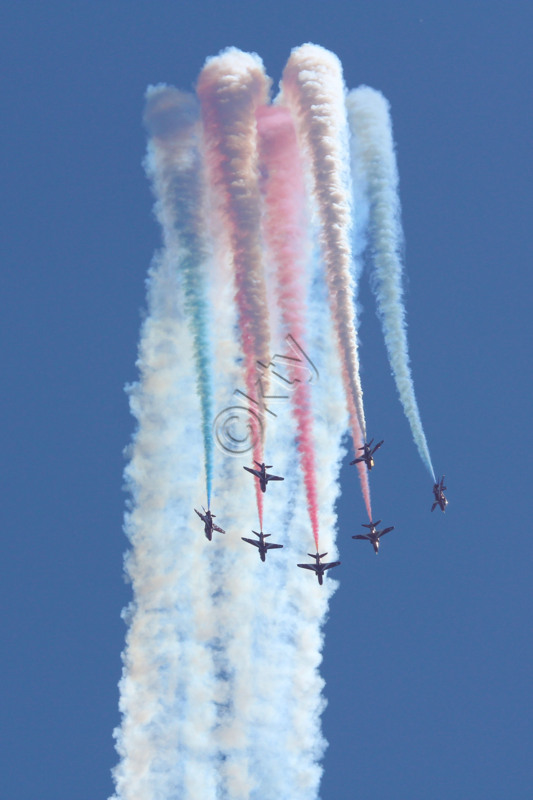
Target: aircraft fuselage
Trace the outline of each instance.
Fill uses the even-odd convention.
[[[448,501],[443,492],[448,488],[443,485],[444,475],[439,482],[434,484],[433,489],[435,500],[432,506],[431,511],[433,511],[437,504],[444,513],[445,509],[448,503]]]

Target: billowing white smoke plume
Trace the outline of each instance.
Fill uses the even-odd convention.
[[[130,388],[131,407],[138,425],[126,474],[132,500],[125,527],[133,547],[126,564],[135,597],[125,616],[129,625],[121,685],[122,726],[115,733],[121,761],[114,771],[117,798],[123,800],[157,798],[236,798],[313,800],[317,796],[324,742],[320,730],[323,682],[319,674],[322,643],[321,627],[335,582],[328,577],[323,587],[295,565],[314,549],[289,399],[268,403],[275,414],[266,425],[265,449],[285,481],[265,494],[265,531],[285,549],[270,553],[265,565],[240,537],[259,527],[252,477],[241,469],[250,463],[251,453],[230,454],[225,429],[214,426],[219,447],[214,459],[213,509],[226,533],[207,541],[192,506],[199,507],[205,496],[201,410],[184,272],[193,253],[202,252],[208,261],[197,268],[210,276],[214,414],[222,419],[227,408],[240,407],[241,422],[248,412],[237,390],[245,390],[232,289],[232,267],[225,248],[191,245],[198,232],[193,215],[184,213],[185,193],[198,183],[190,172],[198,142],[190,98],[164,86],[150,91],[149,102],[158,104],[146,166],[157,196],[156,210],[163,230],[164,250],[155,260],[149,276],[148,315],[140,338],[139,382]],[[317,278],[307,306],[312,332],[308,354],[320,373],[313,386],[316,445],[321,455],[319,496],[321,548],[335,558],[334,505],[339,489],[340,440],[346,424],[342,386],[329,315],[324,312],[325,289]],[[294,351],[279,331],[270,352],[294,357]],[[206,224],[205,229],[217,241],[216,223]],[[196,198],[201,207],[208,207],[209,198]]]
[[[125,565],[133,587],[134,598],[124,617],[129,625],[125,652],[120,704],[123,720],[116,736],[121,762],[115,770],[117,797],[150,800],[155,797],[178,797],[181,786],[185,796],[215,797],[215,760],[209,734],[215,722],[213,655],[210,646],[213,635],[212,606],[208,574],[203,565],[202,543],[192,526],[191,496],[202,496],[203,476],[197,465],[202,453],[201,430],[189,422],[200,414],[193,368],[182,355],[191,351],[192,343],[180,307],[173,255],[168,250],[154,262],[149,281],[149,316],[143,326],[138,363],[142,379],[130,389],[130,405],[138,423],[126,477],[132,496],[132,507],[126,518],[126,531],[133,546]]]
[[[330,150],[340,158],[332,174],[322,174],[330,160],[327,154],[314,153],[311,208],[322,210],[294,235],[302,273],[298,291],[279,285],[281,271],[273,269],[264,240],[267,175],[257,166],[255,114],[266,102],[269,83],[257,58],[233,49],[209,63],[202,85],[204,112],[200,119],[196,97],[162,85],[148,90],[145,120],[150,134],[146,167],[156,198],[156,213],[162,229],[163,247],[151,266],[148,282],[148,313],[142,328],[138,359],[139,381],[129,388],[131,409],[137,424],[125,473],[130,496],[125,528],[131,544],[125,567],[132,584],[133,600],[124,614],[128,627],[120,692],[121,724],[115,734],[120,761],[114,772],[117,800],[317,800],[325,744],[319,722],[325,703],[320,672],[323,623],[336,582],[329,573],[320,587],[312,573],[295,566],[315,550],[312,516],[321,552],[328,552],[327,561],[337,560],[335,503],[338,497],[343,433],[358,420],[353,406],[357,383],[356,323],[348,319],[354,273],[347,242],[349,202],[341,179],[342,209],[334,208],[327,189],[348,170],[344,140]],[[288,386],[274,377],[297,353],[287,336],[295,318],[305,342],[303,380],[309,380],[312,424],[306,427],[307,491],[301,462],[302,448]],[[343,89],[335,58],[309,46],[301,53],[307,66],[336,74],[335,104],[326,103],[326,127],[333,138],[345,129],[345,117],[334,122]],[[264,459],[285,482],[271,484],[257,503],[254,477],[242,469],[251,465],[254,449],[264,447]],[[255,387],[254,362],[260,353],[259,380],[271,359],[269,396],[260,408],[245,398]],[[256,549],[240,539],[259,529],[263,513],[263,531],[284,548],[270,551],[262,564]],[[216,533],[209,542],[195,512],[207,500],[225,534]],[[313,109],[299,96],[299,111],[314,130]],[[316,464],[316,498],[309,490],[309,464]],[[262,441],[253,443],[258,427],[249,423],[252,412],[261,420]],[[355,220],[360,252],[365,220]],[[325,228],[327,220],[343,225],[331,237]],[[342,253],[342,270],[336,271],[334,254]],[[288,307],[273,307],[282,291]],[[297,315],[286,313],[289,305],[301,302]],[[282,215],[278,217],[280,238],[293,235],[283,230]],[[335,309],[344,315],[340,334]],[[337,278],[342,298],[334,297]],[[323,97],[327,81],[318,87]]]

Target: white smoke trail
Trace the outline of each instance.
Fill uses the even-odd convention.
[[[265,101],[269,83],[258,57],[232,49],[208,61],[199,78],[198,90],[203,106],[205,154],[211,180],[212,231],[217,265],[224,271],[224,284],[234,288],[234,295],[217,298],[216,332],[217,374],[226,375],[229,367],[234,380],[232,387],[217,376],[218,425],[228,408],[228,420],[237,407],[241,431],[251,419],[245,397],[256,394],[255,382],[259,376],[255,362],[258,358],[268,362],[269,329],[261,250],[255,118],[255,106]],[[255,605],[261,585],[258,562],[248,564],[246,547],[239,537],[257,526],[257,512],[253,509],[254,483],[241,467],[249,462],[251,453],[238,460],[228,454],[222,464],[221,486],[216,493],[217,508],[221,509],[228,532],[223,550],[213,565],[216,636],[214,643],[218,674],[222,678],[223,688],[214,738],[219,754],[219,790],[222,796],[245,800],[257,787],[257,774],[251,768],[253,728],[252,707],[257,679],[253,654],[253,641],[258,622]],[[263,495],[257,493],[258,507],[261,514]],[[231,452],[230,439],[223,441]],[[261,459],[260,448],[253,456]],[[239,338],[236,320],[242,332]],[[230,341],[241,346],[231,348]]]
[[[403,298],[401,254],[403,239],[400,217],[400,204],[398,192],[398,175],[388,102],[381,93],[366,86],[351,91],[347,98],[347,107],[352,137],[351,144],[353,181],[356,186],[364,186],[370,207],[369,218],[370,243],[372,254],[372,286],[378,302],[378,312],[381,319],[390,363],[404,410],[410,424],[414,440],[424,463],[435,481],[435,476],[416,400],[409,361],[405,313]]]
[[[197,90],[201,102],[205,145],[205,155],[212,186],[218,195],[218,201],[215,205],[223,221],[224,243],[231,252],[235,279],[235,297],[238,309],[246,382],[249,395],[254,396],[257,376],[256,361],[269,362],[268,348],[270,335],[260,225],[260,203],[257,140],[255,109],[266,102],[270,84],[259,57],[231,48],[208,60],[199,76]],[[258,461],[263,457],[259,443],[254,454]],[[258,495],[258,509],[261,518],[261,499]]]
[[[351,227],[352,221],[349,186],[348,157],[348,130],[345,106],[345,91],[340,62],[334,54],[317,45],[307,44],[293,50],[283,74],[282,97],[292,109],[297,121],[302,143],[307,152],[321,226],[320,235],[327,278],[330,302],[338,338],[348,404],[353,404],[356,415],[353,424],[358,430],[354,438],[366,437],[366,425],[360,379],[356,329],[355,286],[352,274]],[[354,441],[356,448],[360,441]]]
[[[328,574],[321,588],[312,574],[298,569],[296,563],[309,560],[306,554],[314,550],[312,532],[306,508],[306,493],[294,442],[295,426],[288,400],[286,406],[276,405],[277,418],[268,425],[266,447],[275,457],[276,472],[285,476],[285,483],[270,485],[265,496],[265,532],[272,534],[271,541],[284,544],[284,550],[270,552],[262,565],[256,551],[245,544],[246,563],[258,565],[255,590],[249,600],[249,612],[254,622],[252,704],[246,708],[251,721],[250,742],[250,764],[255,781],[250,800],[316,800],[322,768],[319,763],[325,747],[319,720],[325,703],[321,693],[324,685],[319,673],[323,640],[321,629],[336,582]],[[339,491],[338,477],[341,454],[340,440],[348,424],[339,364],[328,315],[324,315],[325,291],[312,313],[309,354],[321,373],[312,394],[316,415],[315,444],[319,457],[319,518],[321,546],[331,559],[336,558],[334,505]],[[285,352],[279,342],[272,345],[272,352]]]
[[[328,575],[322,588],[313,576],[295,567],[312,547],[312,535],[306,510],[306,498],[294,443],[295,433],[289,401],[267,404],[278,416],[269,420],[265,445],[278,474],[285,475],[285,483],[270,485],[264,497],[265,520],[264,531],[272,534],[271,540],[283,544],[285,549],[268,553],[266,563],[262,564],[255,549],[239,540],[258,527],[253,507],[253,479],[241,470],[248,458],[223,460],[223,479],[215,493],[217,513],[230,534],[212,570],[213,580],[223,588],[215,598],[218,659],[227,673],[223,696],[225,704],[213,736],[222,761],[219,768],[219,790],[223,796],[267,800],[313,800],[317,795],[321,771],[319,761],[325,745],[320,730],[320,713],[325,702],[320,696],[323,683],[318,671],[322,644],[321,628],[335,583]],[[315,408],[320,418],[317,434],[321,457],[320,522],[324,526],[323,545],[334,559],[334,505],[339,489],[337,481],[340,457],[340,438],[347,425],[340,369],[332,341],[329,315],[324,313],[327,295],[322,285],[323,293],[313,301],[313,346],[319,363],[324,365],[324,385],[317,389]],[[217,276],[215,317],[217,374],[225,374],[225,363],[235,364],[240,352],[235,346],[235,306],[226,302],[231,285],[230,260],[218,257],[223,277]],[[271,353],[291,353],[286,343],[278,340],[269,344]],[[238,402],[217,390],[218,407]],[[225,296],[217,294],[225,286]]]
[[[296,568],[313,546],[303,476],[299,466],[290,401],[274,404],[264,443],[276,473],[286,476],[284,483],[270,484],[264,499],[264,530],[285,549],[270,551],[263,565],[256,550],[240,540],[258,527],[253,478],[241,469],[251,458],[238,441],[249,415],[248,402],[234,390],[248,390],[243,373],[243,351],[238,326],[244,311],[235,303],[233,277],[237,250],[244,283],[249,265],[240,248],[245,243],[252,258],[255,286],[262,298],[251,317],[263,314],[263,324],[273,295],[260,287],[263,252],[256,211],[247,207],[249,190],[258,202],[252,156],[247,160],[249,184],[232,183],[231,236],[226,223],[220,228],[220,195],[212,186],[208,204],[196,194],[205,239],[198,250],[206,260],[201,266],[209,281],[212,376],[217,468],[213,476],[212,508],[227,535],[215,534],[209,543],[193,510],[204,496],[202,408],[197,395],[193,337],[187,325],[185,289],[180,270],[192,247],[183,204],[192,198],[185,190],[194,160],[189,157],[198,137],[178,125],[171,113],[167,126],[154,131],[146,166],[157,197],[156,210],[163,231],[164,249],[150,270],[147,318],[142,329],[139,357],[140,381],[130,389],[131,409],[138,422],[126,476],[132,499],[125,526],[132,545],[126,568],[133,585],[133,601],[126,614],[129,625],[120,690],[121,727],[115,732],[120,761],[114,772],[118,800],[317,800],[325,744],[319,723],[325,702],[321,675],[322,625],[337,582],[328,573],[321,587],[312,573]],[[324,264],[309,258],[302,300],[308,334],[306,351],[320,374],[311,387],[314,447],[317,457],[320,545],[328,560],[337,559],[335,503],[340,490],[341,440],[348,424],[343,373],[332,317],[328,312]],[[289,352],[284,340],[268,339],[268,328],[264,325],[253,356]],[[266,85],[256,58],[248,56],[249,67],[262,103]],[[315,169],[314,180],[316,191],[326,196],[330,179]],[[228,107],[219,110],[229,131],[233,123]],[[230,57],[223,87],[234,84]],[[316,231],[309,227],[306,247],[311,253]],[[346,170],[341,142],[338,173]],[[342,130],[333,126],[331,135],[343,138]],[[240,230],[243,218],[251,229]]]
[[[295,430],[289,401],[268,404],[278,416],[269,420],[265,445],[278,474],[285,475],[285,483],[270,485],[264,497],[265,531],[285,549],[269,553],[263,565],[255,549],[239,540],[241,535],[250,536],[251,528],[258,529],[253,501],[253,479],[241,469],[250,456],[222,460],[223,476],[215,491],[214,507],[228,533],[212,569],[212,579],[222,590],[214,599],[217,657],[228,674],[222,690],[225,705],[214,733],[214,743],[221,760],[219,767],[219,790],[223,796],[264,800],[315,800],[322,769],[318,764],[325,745],[320,730],[322,680],[318,672],[322,643],[321,628],[336,582],[328,576],[321,588],[313,576],[295,567],[313,547],[302,476],[294,443]],[[324,372],[316,388],[315,410],[319,419],[316,444],[320,446],[320,507],[321,541],[334,559],[334,505],[339,489],[337,481],[340,457],[340,438],[346,427],[342,382],[328,314],[324,314],[327,295],[323,284],[321,296],[314,292],[311,322],[313,333],[310,356]],[[235,307],[226,301],[231,290],[230,263],[221,259],[215,291],[219,301],[214,308],[213,326],[217,333],[215,348],[217,365],[235,365],[240,351],[235,342]],[[232,382],[217,386],[217,408],[240,402],[227,393]],[[279,340],[271,342],[271,352],[293,354],[286,343]],[[240,384],[237,366],[233,371],[234,389]],[[217,377],[226,374],[226,367],[217,370]]]
[[[133,587],[133,601],[125,616],[129,623],[120,690],[121,726],[115,733],[121,761],[115,769],[116,797],[122,800],[150,800],[154,798],[215,797],[215,762],[209,737],[215,718],[212,656],[209,645],[213,635],[207,575],[201,567],[204,543],[193,529],[190,499],[202,492],[203,476],[198,454],[202,452],[200,426],[190,428],[190,420],[200,413],[190,355],[192,342],[179,307],[179,290],[176,278],[176,251],[167,247],[163,257],[155,261],[149,281],[149,316],[143,326],[138,363],[141,375],[139,383],[130,388],[131,408],[139,424],[125,476],[132,495],[132,508],[126,518],[126,531],[133,547],[125,565]],[[185,438],[191,443],[187,451],[182,447]]]
[[[212,643],[214,634],[211,592],[205,554],[207,542],[199,532],[191,498],[203,498],[201,424],[190,424],[201,417],[194,366],[195,343],[188,329],[184,311],[190,299],[180,273],[185,262],[190,264],[191,252],[203,252],[194,216],[178,213],[180,199],[192,192],[194,164],[194,99],[162,86],[148,91],[148,100],[158,100],[154,138],[149,146],[146,168],[157,196],[156,211],[163,230],[165,249],[150,271],[148,290],[149,315],[143,326],[138,363],[141,381],[130,388],[131,408],[138,424],[125,477],[132,496],[132,507],[126,518],[126,531],[133,546],[125,565],[133,586],[133,601],[127,613],[129,625],[120,690],[121,727],[115,733],[121,761],[115,769],[116,797],[122,800],[188,797],[215,798],[217,779],[216,760],[211,733],[216,721],[217,681],[214,668]],[[196,189],[193,203],[202,205]]]

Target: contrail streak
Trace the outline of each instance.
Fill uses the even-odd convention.
[[[265,236],[277,268],[277,290],[278,300],[286,330],[299,346],[305,348],[306,337],[303,299],[306,293],[305,260],[307,253],[305,230],[305,185],[296,133],[290,111],[282,105],[258,108],[257,114],[261,163],[262,170],[265,174],[265,196],[266,214],[264,224]],[[309,514],[317,553],[319,549],[318,513],[312,412],[310,398],[309,383],[302,374],[300,361],[288,361],[289,378],[292,384],[292,402],[297,424],[297,445],[302,465]]]
[[[208,323],[209,312],[206,299],[206,275],[207,244],[205,235],[203,168],[199,148],[199,108],[196,98],[171,87],[159,86],[148,89],[144,120],[152,138],[152,154],[154,165],[151,176],[163,227],[167,237],[176,235],[180,251],[179,274],[182,282],[186,311],[193,337],[193,353],[197,371],[197,389],[201,404],[201,419],[206,479],[207,508],[210,508],[213,473],[213,438],[212,434],[213,390],[210,363],[212,359]]]
[[[398,175],[388,102],[381,93],[368,87],[363,86],[349,93],[347,100],[347,106],[352,137],[352,159],[354,182],[365,181],[370,209],[369,225],[373,267],[372,278],[372,287],[376,296],[390,362],[401,401],[421,457],[434,481],[435,475],[416,400],[409,362],[405,308],[403,300],[401,251],[403,242],[403,235],[400,218],[400,204],[398,192]]]
[[[367,435],[359,370],[355,317],[355,287],[352,275],[352,254],[350,241],[351,215],[349,180],[347,173],[348,131],[345,106],[345,93],[340,62],[334,54],[316,45],[308,44],[294,50],[284,70],[282,84],[282,96],[294,110],[300,134],[309,155],[315,195],[321,224],[320,237],[324,256],[332,315],[335,322],[355,451],[361,447]],[[358,469],[368,516],[372,518],[368,477],[366,469]]]
[[[255,109],[266,102],[270,85],[259,58],[233,48],[207,61],[198,79],[197,92],[201,102],[205,136],[206,157],[212,184],[217,192],[218,209],[222,217],[234,267],[236,294],[243,351],[245,380],[248,396],[254,399],[257,395],[258,375],[257,362],[269,363],[269,341],[268,309],[264,279],[260,227],[260,198],[257,163],[257,141]],[[254,460],[263,461],[263,445],[252,414],[250,418],[254,431],[255,444],[253,454]],[[260,526],[263,520],[263,497],[256,480],[257,502]],[[265,381],[261,389],[268,389]]]

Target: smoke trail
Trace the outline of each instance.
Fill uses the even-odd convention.
[[[267,564],[262,565],[253,549],[228,536],[214,570],[222,590],[215,600],[216,625],[224,667],[229,673],[224,715],[214,733],[223,761],[219,786],[222,796],[248,797],[252,800],[277,800],[281,797],[308,800],[316,798],[321,769],[317,763],[325,747],[320,731],[320,713],[324,705],[320,695],[323,682],[318,673],[322,640],[320,629],[335,582],[328,577],[323,588],[294,566],[308,549],[309,529],[298,510],[305,501],[304,489],[294,471],[295,452],[286,442],[293,442],[294,434],[281,414],[268,429],[268,444],[276,455],[276,471],[286,475],[286,482],[265,495],[266,527],[285,548],[267,558]],[[236,273],[236,263],[251,274],[256,262],[246,254],[246,226],[240,227],[238,207],[227,187],[243,190],[246,185],[236,173],[240,158],[234,131],[243,131],[255,149],[256,126],[225,124],[231,148],[220,135],[221,125],[204,113],[207,151],[212,180],[219,193],[219,203]],[[324,387],[325,407],[321,407],[317,440],[321,442],[323,456],[327,461],[319,490],[319,519],[326,547],[334,558],[334,505],[338,492],[339,442],[345,419],[339,411],[339,389],[336,375],[332,387]],[[245,516],[240,510],[250,490],[236,479],[223,483],[217,494],[217,505],[230,511],[228,528],[246,533]],[[269,364],[268,350],[253,353],[252,388],[257,377],[255,359]],[[237,305],[242,330],[243,305],[237,281]],[[241,119],[239,106],[220,110]],[[238,84],[228,66],[224,81]],[[259,312],[265,314],[264,301],[262,294]],[[213,149],[213,131],[220,140]],[[247,204],[241,213],[250,211],[255,206]],[[219,167],[219,158],[224,162],[226,174]],[[223,261],[219,241],[216,250]],[[204,108],[206,100],[198,87]],[[318,338],[320,348],[327,346]],[[327,411],[334,403],[334,412]]]
[[[164,250],[152,263],[148,284],[148,316],[143,325],[139,350],[140,381],[129,389],[131,409],[138,422],[125,475],[132,497],[126,516],[126,532],[133,546],[125,565],[133,586],[133,601],[125,613],[128,629],[120,691],[121,726],[115,732],[120,761],[114,772],[117,800],[282,800],[317,800],[325,742],[320,729],[323,681],[319,673],[323,640],[321,629],[337,582],[328,575],[321,588],[313,575],[296,567],[309,548],[310,534],[306,503],[316,546],[337,559],[335,503],[338,497],[343,434],[349,420],[355,445],[361,445],[364,426],[352,298],[362,244],[368,202],[357,208],[355,251],[349,245],[350,220],[342,78],[336,57],[309,44],[294,52],[285,74],[284,94],[296,110],[297,130],[309,163],[318,222],[302,223],[305,195],[293,125],[285,107],[266,108],[268,83],[258,58],[232,49],[207,63],[198,82],[205,131],[201,145],[196,100],[165,86],[149,90],[146,119],[151,134],[146,165],[157,198],[156,211],[163,230]],[[227,534],[207,542],[190,500],[204,490],[198,455],[204,450],[208,503],[213,479],[213,440],[209,429],[214,407],[223,417],[244,374],[250,412],[267,399],[258,393],[257,361],[271,368],[268,306],[298,343],[302,343],[316,368],[317,381],[297,383],[291,399],[268,426],[266,442],[284,482],[264,496],[266,531],[285,549],[272,551],[262,565],[256,550],[240,540],[254,525],[255,501],[263,529],[263,496],[256,484],[256,500],[238,458],[221,457],[212,491],[218,519]],[[391,172],[372,137],[373,116],[356,112],[353,175],[365,174],[354,189],[370,198],[372,234],[376,255],[387,250],[386,228],[390,213],[394,257],[400,240],[394,157]],[[397,319],[380,296],[387,296],[389,273],[376,256],[375,287],[383,320]],[[264,230],[277,275],[276,291],[264,280],[261,216],[266,207]],[[255,425],[253,457],[263,461],[264,430]],[[367,471],[363,463],[358,468],[368,513],[371,518]],[[322,256],[308,254],[317,226]],[[399,287],[399,331],[405,342],[405,324]],[[286,371],[292,381],[303,376],[294,365]],[[315,474],[314,451],[320,454],[320,481]],[[294,468],[299,455],[303,469]]]
[[[133,547],[125,566],[133,587],[133,601],[124,616],[129,626],[123,658],[124,666],[120,686],[121,727],[114,732],[121,761],[114,771],[117,798],[121,800],[151,800],[155,797],[202,797],[215,800],[216,768],[210,736],[216,717],[214,672],[210,645],[213,635],[208,575],[202,567],[204,541],[192,532],[190,500],[201,489],[197,454],[202,448],[201,438],[190,426],[189,420],[200,415],[190,354],[193,344],[184,319],[178,273],[179,252],[169,236],[164,255],[155,261],[149,277],[149,315],[143,326],[138,362],[141,378],[130,390],[131,409],[139,424],[125,476],[133,499],[124,527]]]
[[[319,46],[307,44],[293,50],[283,74],[282,88],[283,96],[295,112],[300,134],[308,151],[313,179],[313,190],[316,198],[321,225],[320,237],[324,256],[331,308],[341,354],[342,368],[355,451],[362,446],[366,431],[362,391],[359,374],[354,302],[355,288],[351,272],[352,256],[350,241],[351,213],[348,175],[346,174],[348,133],[341,66],[336,56]],[[368,516],[372,519],[368,475],[365,469],[358,469]]]
[[[228,532],[213,558],[209,552],[210,580],[213,593],[214,657],[217,676],[217,721],[211,739],[218,764],[217,797],[239,800],[278,800],[285,797],[295,800],[316,800],[321,770],[319,763],[325,744],[320,731],[320,715],[325,702],[320,695],[324,683],[319,674],[322,642],[320,631],[336,582],[328,576],[323,587],[318,586],[315,578],[295,566],[309,549],[310,532],[305,507],[305,494],[300,471],[295,468],[294,427],[288,402],[279,405],[278,415],[267,430],[269,450],[275,454],[277,469],[287,480],[265,493],[266,532],[285,548],[268,555],[266,564],[262,564],[255,549],[240,540],[253,526],[252,490],[244,475],[238,459],[228,457],[220,462],[222,473],[216,483],[214,504]],[[334,557],[334,505],[338,494],[339,442],[346,425],[339,362],[326,351],[332,338],[322,296],[314,311],[311,351],[320,371],[319,399],[314,410],[319,417],[316,430],[322,459],[319,492],[319,516],[322,546]],[[214,308],[217,337],[216,404],[225,402],[224,387],[218,383],[219,376],[225,376],[231,340],[235,341],[233,305],[222,302]],[[231,274],[224,263],[222,275],[216,275],[217,289]],[[322,364],[325,360],[334,373],[331,376]]]
[[[251,519],[250,486],[243,478],[239,463],[227,458],[222,463],[214,498],[219,519],[227,532],[222,540],[207,544],[197,520],[192,527],[196,541],[187,543],[199,557],[190,575],[203,586],[203,596],[190,594],[193,611],[196,615],[209,614],[209,624],[204,627],[205,646],[210,658],[208,674],[191,675],[194,663],[180,658],[179,680],[193,692],[181,703],[179,731],[183,731],[184,743],[195,742],[195,715],[202,719],[204,709],[195,707],[195,699],[211,708],[208,727],[202,729],[202,742],[208,746],[213,774],[207,788],[218,796],[247,800],[254,785],[248,746],[251,737],[250,688],[255,678],[254,672],[252,640],[256,619],[249,609],[249,601],[257,586],[257,563],[250,569],[243,569],[242,541],[234,535]],[[190,254],[196,250],[198,232],[209,228],[204,217],[205,211],[198,188],[198,163],[197,144],[190,124],[194,120],[195,100],[173,93],[171,97],[157,97],[166,109],[171,106],[173,117],[164,123],[169,126],[177,121],[172,152],[154,146],[155,166],[152,170],[166,242],[172,244],[179,254],[178,277],[187,275]],[[216,305],[213,311],[217,334],[217,343],[201,352],[204,357],[212,350],[216,351],[222,368],[216,378],[216,404],[224,403],[234,378],[235,354],[230,342],[235,338],[233,303],[230,297],[230,309]],[[194,799],[205,798],[203,776],[196,775],[196,786],[192,777],[204,769],[193,746],[181,749],[181,757],[175,769],[183,771],[179,796]],[[185,651],[196,645],[196,635],[189,625],[176,628]],[[170,415],[171,419],[188,408],[181,398]],[[175,511],[189,516],[190,496]],[[182,280],[186,311],[190,300],[187,281]],[[190,442],[186,429],[181,435],[184,448]],[[224,272],[226,264],[219,261],[216,265],[219,272]],[[189,411],[188,427],[198,417]],[[199,683],[204,689],[204,694],[195,688]],[[220,283],[219,276],[211,276],[216,284]],[[184,347],[182,358],[190,357]],[[179,560],[187,557],[187,553],[180,553]],[[155,119],[160,123],[161,111]]]
[[[401,251],[403,242],[398,191],[398,176],[388,103],[381,93],[364,86],[349,93],[347,100],[347,106],[352,136],[352,164],[354,183],[363,181],[366,186],[370,208],[369,224],[373,266],[372,287],[377,298],[378,310],[382,323],[389,359],[403,407],[410,424],[414,440],[424,463],[435,481],[435,475],[415,396],[414,387],[409,363],[405,311],[403,300]]]
[[[261,169],[265,175],[265,202],[267,211],[264,223],[266,239],[277,267],[277,286],[278,300],[287,332],[304,349],[306,340],[304,313],[306,289],[305,276],[306,241],[304,232],[305,206],[305,186],[295,130],[290,111],[282,106],[263,106],[257,112]],[[293,407],[297,423],[297,443],[302,465],[309,514],[317,553],[319,548],[318,513],[312,414],[310,400],[309,383],[302,377],[301,364],[293,361],[288,364],[289,380],[293,383],[292,396]]]
[[[268,448],[276,454],[276,465],[286,482],[265,495],[266,528],[285,549],[266,557],[268,564],[260,572],[261,588],[254,596],[257,634],[254,645],[254,663],[258,675],[272,675],[272,681],[264,681],[252,705],[253,733],[252,766],[260,788],[250,796],[255,800],[316,800],[322,768],[319,763],[326,745],[320,729],[320,716],[326,703],[321,694],[324,682],[319,673],[323,640],[321,629],[336,582],[328,576],[323,587],[294,566],[309,549],[309,526],[302,510],[309,497],[305,468],[302,479],[294,468],[295,452],[286,443],[309,436],[312,454],[315,442],[321,456],[320,481],[316,489],[317,527],[322,548],[332,559],[337,557],[335,546],[335,503],[339,490],[338,477],[342,452],[340,442],[347,423],[340,367],[329,316],[324,310],[327,302],[322,270],[316,278],[301,224],[302,200],[297,152],[294,161],[288,164],[295,133],[283,107],[258,109],[258,130],[260,138],[261,172],[264,177],[266,212],[264,229],[271,252],[276,255],[278,283],[272,299],[279,303],[288,328],[301,341],[318,369],[318,378],[301,409],[309,412],[314,425],[307,432],[301,412],[289,426],[289,409],[279,404],[277,418],[267,427]],[[309,334],[305,336],[304,307],[310,316]],[[325,291],[308,290],[312,279]],[[306,381],[307,376],[294,370],[294,376]],[[305,398],[307,384],[299,399]]]
[[[207,246],[204,233],[202,164],[198,147],[199,108],[195,97],[165,85],[148,89],[144,121],[152,137],[154,167],[151,175],[154,191],[158,200],[163,229],[178,237],[180,253],[179,266],[184,295],[185,307],[193,337],[193,351],[197,372],[197,390],[200,398],[206,481],[207,507],[210,509],[213,471],[212,402],[213,387],[209,364],[212,359],[208,331],[208,309],[205,295]]]
[[[218,193],[219,211],[224,221],[226,234],[233,261],[240,329],[244,358],[244,372],[248,396],[255,400],[258,382],[257,361],[269,364],[269,325],[263,269],[260,229],[260,198],[257,165],[257,139],[255,119],[255,109],[266,102],[269,85],[259,58],[235,49],[230,49],[216,57],[208,60],[199,76],[197,91],[201,102],[205,136],[206,156],[212,184]],[[253,456],[256,461],[263,461],[263,445],[254,415],[250,415],[255,441]],[[255,480],[258,512],[261,527],[263,518],[262,494]],[[269,389],[264,381],[262,390]]]
[[[276,454],[276,465],[287,479],[265,495],[266,530],[276,542],[283,543],[284,549],[268,555],[266,564],[260,566],[257,585],[249,603],[250,613],[254,613],[253,665],[255,676],[252,704],[249,713],[252,722],[250,763],[257,782],[250,800],[316,800],[322,768],[319,763],[326,745],[320,729],[320,718],[325,702],[321,694],[324,684],[319,672],[323,642],[321,631],[330,598],[338,584],[329,575],[321,588],[313,576],[295,567],[309,550],[310,535],[308,518],[305,512],[306,492],[300,470],[295,470],[296,450],[286,444],[294,440],[296,424],[288,401],[286,407],[278,406],[278,416],[267,429],[268,447]],[[340,370],[328,313],[324,313],[325,292],[320,297],[312,296],[310,304],[309,353],[318,369],[320,378],[313,388],[314,435],[321,460],[320,480],[317,489],[321,549],[328,551],[328,558],[335,558],[335,504],[339,491],[338,477],[341,455],[340,441],[347,422]],[[247,555],[250,563],[261,563],[251,546]]]

